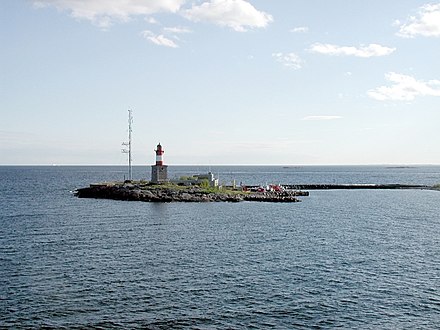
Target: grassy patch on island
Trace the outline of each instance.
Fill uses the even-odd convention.
[[[211,187],[207,181],[206,182],[202,181],[201,185],[197,185],[185,186],[172,183],[169,182],[161,184],[141,184],[139,188],[143,190],[168,190],[184,192],[185,191],[192,191],[196,190],[201,193],[208,194],[218,194],[241,195],[245,195],[250,193],[245,191],[230,189],[222,187]]]

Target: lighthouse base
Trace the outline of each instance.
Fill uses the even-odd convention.
[[[154,165],[152,166],[151,181],[153,183],[157,183],[155,184],[163,183],[168,181],[167,174],[167,165]]]

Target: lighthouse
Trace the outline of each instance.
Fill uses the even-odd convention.
[[[167,174],[167,165],[164,165],[163,161],[163,157],[164,151],[160,143],[159,143],[155,151],[156,155],[156,164],[152,166],[151,182],[156,184],[163,183],[168,181]]]
[[[158,166],[162,166],[163,164],[163,154],[164,152],[160,143],[157,145],[157,149],[155,150],[156,156],[156,165]]]

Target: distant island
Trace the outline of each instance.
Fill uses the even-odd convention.
[[[385,168],[390,169],[409,169],[416,168],[418,167],[412,166],[389,166]]]

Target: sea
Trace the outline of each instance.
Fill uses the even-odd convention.
[[[72,192],[91,183],[125,179],[128,170],[122,166],[0,166],[0,328],[11,329],[328,329],[440,329],[440,191],[424,190],[337,190],[313,191],[299,203],[153,203],[76,198]],[[440,166],[395,167],[373,166],[169,166],[169,177],[176,177],[212,171],[222,184],[246,184],[367,183],[440,184]],[[136,166],[133,170],[133,179],[150,179],[150,166]]]

